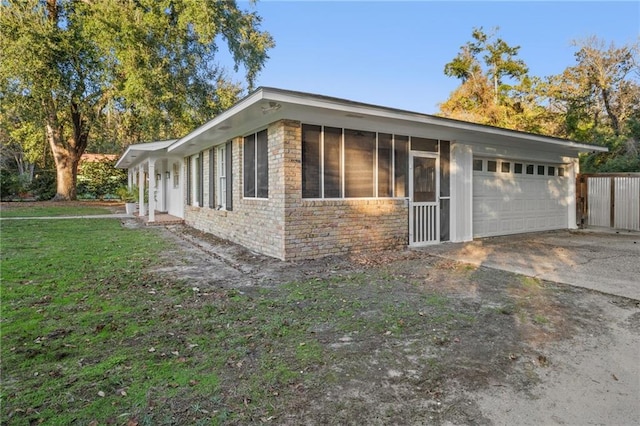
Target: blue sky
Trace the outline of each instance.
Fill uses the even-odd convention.
[[[488,31],[497,26],[501,37],[511,45],[521,45],[519,57],[527,63],[531,75],[544,76],[561,73],[565,68],[574,64],[572,40],[595,36],[618,45],[632,43],[638,40],[640,29],[640,1],[611,2],[573,1],[556,2],[546,1],[521,2],[453,1],[444,2],[424,1],[280,1],[262,0],[253,6],[241,2],[242,7],[256,10],[263,18],[262,28],[272,34],[276,43],[264,70],[258,78],[256,86],[269,86],[339,97],[357,101],[427,113],[438,112],[438,102],[443,102],[459,84],[458,80],[445,76],[443,72],[444,65],[456,56],[461,46],[471,39],[472,28],[481,26]]]

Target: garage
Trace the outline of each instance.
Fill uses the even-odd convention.
[[[490,158],[473,158],[473,237],[482,237],[561,229],[568,229],[568,210],[571,204],[569,183],[565,165]]]

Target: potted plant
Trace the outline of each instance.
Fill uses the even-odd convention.
[[[133,187],[123,186],[117,189],[116,194],[125,204],[126,213],[132,215],[135,211],[138,200],[138,188],[134,185]]]

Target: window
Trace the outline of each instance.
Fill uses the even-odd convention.
[[[244,138],[243,172],[244,186],[244,197],[249,198],[268,198],[268,142],[267,129],[251,135]]]
[[[209,192],[208,202],[209,208],[216,208],[215,191],[215,180],[216,182],[215,172],[216,168],[214,167],[215,163],[215,148],[211,148],[208,153],[209,161],[208,181],[209,185]]]
[[[497,170],[497,161],[489,160],[487,162],[487,170],[490,172],[496,172]]]
[[[553,166],[549,166],[548,169],[548,176],[555,176],[555,167]]]
[[[342,164],[342,129],[336,128],[324,127],[324,156],[323,160],[324,174],[324,189],[323,198],[339,198],[342,196],[341,183],[342,178],[341,174]]]
[[[411,137],[411,150],[423,151],[434,152],[438,152],[438,140],[415,137]]]
[[[483,160],[481,159],[474,159],[473,162],[473,171],[483,171]]]
[[[232,210],[232,175],[231,171],[232,157],[232,142],[228,142],[225,144],[221,145],[216,148],[216,164],[217,168],[216,173],[216,181],[218,190],[216,196],[217,209],[222,210]]]
[[[173,188],[175,189],[179,188],[180,180],[180,167],[179,163],[173,163],[173,167],[172,165],[173,171]]]
[[[394,197],[407,197],[408,195],[408,153],[409,153],[408,146],[408,136],[402,136],[394,135],[394,180],[395,184],[394,189]]]
[[[510,163],[508,162],[501,162],[501,172],[504,173],[510,173]]]
[[[544,175],[545,173],[545,166],[543,165],[538,165],[537,168],[537,175]]]
[[[187,183],[186,192],[187,197],[186,201],[187,205],[192,205],[193,201],[192,192],[192,164],[191,157],[187,157],[186,160],[186,168],[187,166],[186,175],[186,185]]]
[[[562,177],[565,176],[565,169],[563,167],[559,167],[558,170],[558,176]]]
[[[514,163],[514,173],[517,174],[522,174],[523,168],[523,164],[521,163]]]
[[[409,137],[375,132],[302,124],[302,198],[383,197],[405,197],[408,186],[408,167]]]
[[[531,175],[535,174],[534,173],[534,165],[528,164],[526,170],[526,174]]]
[[[344,132],[344,159],[346,167],[344,173],[344,196],[348,198],[357,197],[374,197],[374,172],[375,158],[376,136],[375,132],[367,132],[345,129]]]
[[[378,197],[392,197],[393,180],[392,177],[392,134],[379,133],[378,136],[378,168],[377,166],[378,174]]]
[[[321,186],[321,172],[320,168],[321,160],[321,153],[320,149],[321,143],[321,126],[303,125],[302,132],[302,198],[321,198],[320,190]]]
[[[198,206],[203,207],[204,190],[203,185],[204,187],[203,153],[201,153],[195,157],[195,168],[196,172],[195,181],[196,194],[195,195]]]

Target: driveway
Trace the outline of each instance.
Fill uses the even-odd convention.
[[[607,230],[565,230],[479,239],[472,242],[443,244],[422,249],[436,256],[518,273],[542,279],[590,289],[614,295],[640,300],[640,233],[634,232]]]

